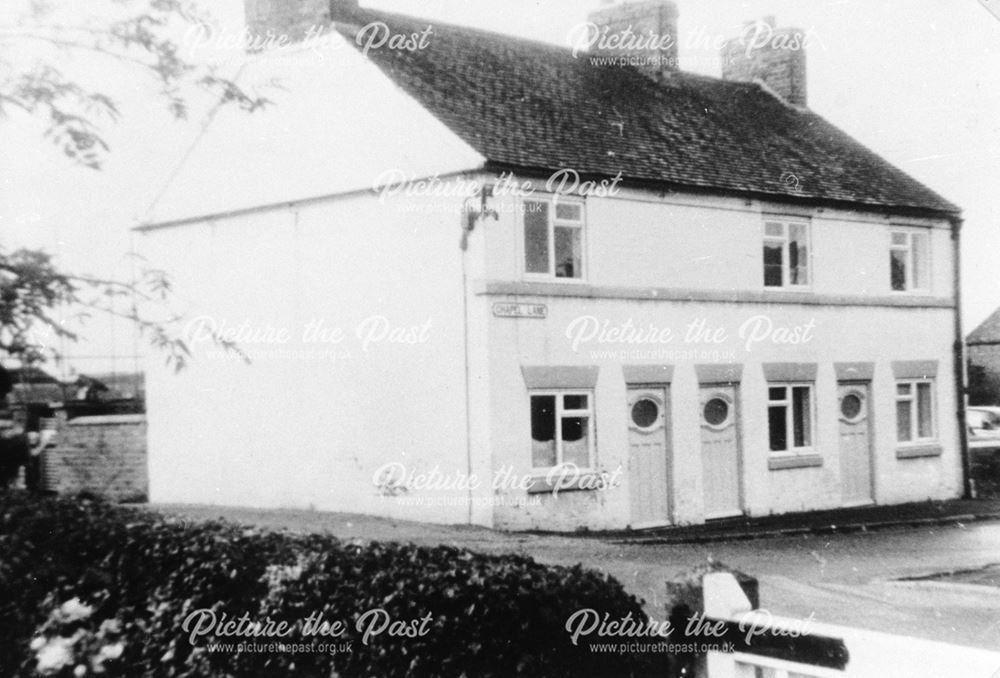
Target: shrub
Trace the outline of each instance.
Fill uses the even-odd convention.
[[[43,668],[52,675],[210,677],[221,676],[667,676],[667,656],[655,654],[622,655],[591,653],[582,640],[574,647],[565,628],[567,618],[579,609],[592,609],[613,619],[647,620],[640,603],[613,579],[586,569],[544,566],[522,556],[486,556],[451,547],[422,547],[393,543],[347,543],[330,536],[264,532],[224,523],[191,523],[92,501],[29,498],[22,493],[0,493],[0,676],[28,676]],[[281,640],[312,651],[296,652],[210,651],[213,643],[274,642],[273,638],[225,637],[218,626],[192,639],[190,632],[212,616],[289,625],[295,632]],[[308,617],[344,624],[342,636],[304,635],[300,622]],[[316,652],[322,644],[333,645],[336,651]],[[383,633],[365,635],[364,631],[382,627]]]

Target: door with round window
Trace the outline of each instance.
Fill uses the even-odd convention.
[[[630,400],[630,425],[641,432],[651,433],[663,426],[664,418],[664,409],[662,399],[659,395],[653,392],[645,392],[634,395]]]
[[[838,386],[840,469],[842,492],[842,505],[853,506],[869,504],[873,502],[872,440],[869,418],[869,385],[864,383],[843,383]]]
[[[704,495],[704,511],[706,519],[729,517],[742,514],[740,472],[740,443],[737,422],[737,389],[733,386],[702,386],[699,401],[699,410],[702,450],[702,484]]]
[[[842,421],[850,423],[857,423],[866,416],[865,408],[866,404],[866,400],[865,395],[859,390],[856,389],[843,392],[840,398],[840,414]]]
[[[669,524],[668,476],[669,460],[668,387],[656,388],[633,388],[628,391],[627,408],[630,447],[629,456],[630,524],[634,528],[650,527]]]
[[[731,423],[732,405],[730,399],[721,394],[716,394],[707,400],[704,404],[702,409],[702,413],[704,424],[711,428],[718,430],[726,428]]]

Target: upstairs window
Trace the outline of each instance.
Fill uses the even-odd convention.
[[[891,236],[890,259],[891,283],[891,289],[898,292],[925,291],[929,290],[929,259],[928,234],[923,232],[909,231],[892,231]]]
[[[790,384],[788,385],[771,385],[768,389],[768,415],[770,451],[774,453],[796,453],[813,448],[813,428],[812,386],[808,384]]]
[[[789,222],[769,220],[764,225],[763,259],[764,273],[764,286],[768,288],[787,288],[806,287],[810,285],[809,259],[809,225],[804,222]]]
[[[584,207],[583,202],[527,200],[523,204],[524,236],[524,270],[526,274],[564,279],[583,279]]]

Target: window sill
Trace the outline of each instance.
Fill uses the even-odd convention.
[[[527,494],[537,494],[581,491],[595,491],[603,489],[606,481],[596,471],[581,471],[565,477],[558,476],[550,477],[552,474],[531,477],[531,483],[527,490]]]
[[[896,459],[908,459],[941,456],[943,451],[940,443],[929,443],[925,444],[897,447],[896,454]]]
[[[764,286],[763,290],[767,293],[774,292],[788,292],[804,294],[812,293],[814,291],[812,286]]]
[[[587,284],[587,279],[583,277],[557,277],[547,274],[535,274],[525,273],[523,278],[524,282],[531,283],[550,283],[576,285]]]
[[[822,457],[818,454],[806,454],[775,456],[768,457],[768,469],[773,471],[778,470],[817,467],[821,467],[823,463]]]

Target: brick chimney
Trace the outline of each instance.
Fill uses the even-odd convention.
[[[791,105],[803,107],[807,106],[806,47],[809,35],[800,29],[790,28],[776,28],[775,17],[769,16],[760,21],[747,23],[738,38],[731,39],[724,44],[721,52],[723,78],[727,80],[764,83],[767,87]]]
[[[590,14],[589,20],[597,29],[596,37],[589,49],[590,53],[599,56],[633,58],[635,67],[654,78],[662,78],[678,70],[678,10],[674,0],[645,0],[636,2],[618,2]]]
[[[253,36],[267,36],[269,30],[273,36],[288,36],[288,40],[293,42],[301,40],[317,29],[328,30],[332,20],[338,20],[358,9],[358,0],[244,0],[246,25],[248,33]]]

